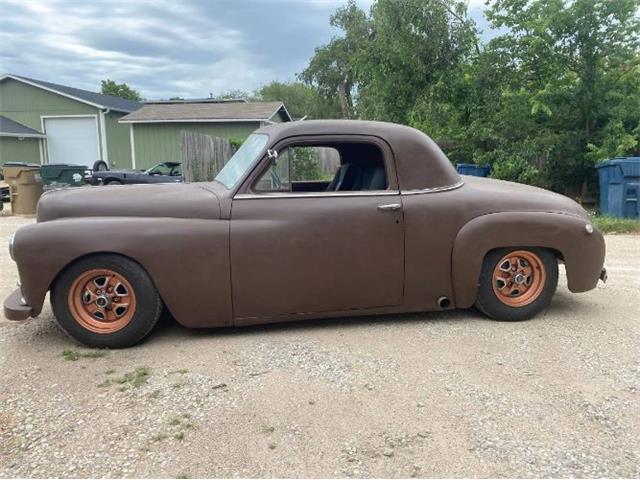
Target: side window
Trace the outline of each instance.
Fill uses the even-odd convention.
[[[288,148],[286,150],[291,165],[292,175],[292,181],[297,182],[324,181],[330,181],[338,170],[340,165],[340,153],[334,147],[312,146],[297,146]]]
[[[279,152],[277,157],[254,185],[253,190],[257,192],[323,192],[385,190],[388,184],[382,151],[375,144],[350,142],[321,145],[300,145],[290,146]]]
[[[271,160],[271,164],[267,170],[262,175],[256,183],[253,189],[258,192],[287,192],[291,191],[290,172],[290,162],[287,155],[279,154],[277,159]]]

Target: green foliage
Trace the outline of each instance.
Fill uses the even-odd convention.
[[[299,82],[281,83],[283,82],[274,81],[260,88],[256,94],[256,98],[263,101],[283,101],[290,115],[295,119],[306,117],[310,119],[340,118],[340,107],[336,97],[327,97],[320,94],[319,90],[307,84]]]
[[[133,89],[128,85],[124,83],[119,84],[112,80],[107,79],[101,81],[101,93],[105,95],[110,95],[126,99],[137,101],[141,101],[143,100],[141,95],[138,91]]]
[[[354,92],[359,80],[358,63],[369,42],[371,36],[370,23],[365,12],[356,5],[355,0],[349,0],[347,5],[338,8],[330,19],[330,24],[334,27],[341,29],[345,34],[341,37],[335,37],[326,45],[316,49],[308,67],[300,75],[300,79],[315,87],[322,96],[332,102],[338,99],[342,118],[349,118],[354,117],[354,104],[353,100]]]
[[[252,99],[252,95],[248,92],[243,90],[237,89],[233,89],[224,92],[216,96],[215,95],[215,99],[220,100],[232,100],[245,99],[249,100]]]
[[[479,44],[475,23],[468,17],[465,2],[436,0],[377,0],[368,15],[351,2],[337,10],[330,20],[342,33],[318,49],[300,78],[318,90],[323,97],[341,100],[343,116],[399,122],[413,126],[431,135],[454,162],[491,163],[496,177],[539,185],[582,196],[595,181],[594,163],[616,155],[640,155],[640,0],[494,0],[485,11],[486,18],[502,33],[483,46]]]
[[[229,141],[233,152],[235,153],[240,147],[244,142],[244,139],[238,138],[228,138]]]
[[[68,361],[76,361],[82,358],[100,358],[105,357],[107,353],[103,350],[95,350],[84,352],[79,352],[71,350],[65,350],[62,354],[63,358]]]
[[[319,180],[322,179],[322,173],[320,167],[316,149],[312,147],[295,147],[287,151],[292,155],[291,170],[291,181]]]

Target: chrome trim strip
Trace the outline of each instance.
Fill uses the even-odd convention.
[[[434,193],[452,190],[456,189],[464,185],[464,181],[461,180],[455,184],[450,185],[446,186],[429,188],[425,189],[407,190],[401,190],[401,195],[410,195],[423,194]]]
[[[354,197],[377,196],[384,196],[399,195],[400,191],[345,191],[343,192],[320,192],[298,193],[271,193],[267,192],[259,194],[249,194],[245,193],[236,195],[232,198],[241,200],[252,199],[262,199],[266,198],[270,199],[279,198],[320,198],[343,197]]]

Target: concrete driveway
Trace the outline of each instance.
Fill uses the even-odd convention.
[[[564,275],[550,310],[532,321],[511,324],[490,321],[473,311],[329,320],[238,329],[190,331],[166,319],[142,345],[121,351],[92,351],[74,343],[56,328],[48,302],[40,318],[17,324],[0,318],[0,477],[350,477],[569,477],[640,477],[640,236],[608,236],[609,283],[585,294],[573,295],[566,288]],[[18,276],[6,248],[10,234],[31,219],[0,217],[0,298],[11,292]]]

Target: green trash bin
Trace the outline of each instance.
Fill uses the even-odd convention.
[[[40,175],[45,186],[50,188],[61,187],[72,187],[85,185],[85,174],[88,169],[88,166],[65,164],[43,164],[40,169]]]

